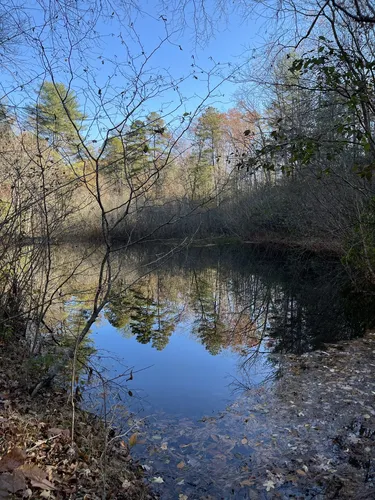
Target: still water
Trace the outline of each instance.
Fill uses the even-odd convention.
[[[125,443],[131,437],[132,455],[140,460],[148,476],[163,498],[203,498],[206,493],[213,498],[251,498],[232,485],[241,483],[241,474],[246,473],[253,450],[249,449],[249,434],[264,441],[267,429],[267,395],[274,381],[282,376],[283,354],[292,353],[299,355],[343,339],[347,340],[363,334],[369,325],[372,307],[353,291],[340,264],[334,260],[308,259],[292,254],[282,254],[239,247],[184,249],[152,268],[147,263],[156,260],[166,250],[154,247],[143,247],[125,258],[120,277],[114,287],[110,303],[92,330],[91,338],[97,351],[95,359],[107,381],[105,409],[112,408],[111,419],[118,428],[131,429],[124,438]],[[248,429],[249,416],[258,411],[263,418]],[[135,269],[145,276],[129,285]],[[103,415],[103,405],[98,405],[94,389],[95,411]]]

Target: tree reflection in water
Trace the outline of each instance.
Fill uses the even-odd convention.
[[[300,258],[295,254],[268,253],[247,247],[215,248],[191,248],[174,255],[165,263],[147,273],[146,264],[164,251],[152,245],[119,255],[118,276],[108,304],[93,331],[98,353],[87,360],[79,353],[78,358],[97,371],[102,362],[103,372],[95,372],[93,382],[84,393],[84,405],[111,425],[125,430],[125,441],[134,433],[139,434],[139,441],[132,453],[148,465],[153,475],[166,478],[162,497],[177,498],[181,491],[178,481],[183,477],[192,484],[200,484],[204,494],[210,486],[216,499],[229,483],[238,481],[239,470],[254,469],[253,457],[260,456],[270,440],[268,463],[273,460],[273,442],[269,435],[273,417],[275,433],[285,427],[283,419],[278,420],[279,406],[268,407],[268,392],[264,391],[265,384],[283,369],[284,353],[300,354],[322,347],[326,343],[362,335],[369,328],[375,327],[372,321],[374,302],[369,294],[366,298],[352,289],[339,262],[312,258]],[[73,289],[65,289],[63,295],[65,303],[62,313],[54,309],[56,319],[63,316],[72,333],[79,328],[86,303],[93,299],[87,272]],[[246,398],[233,398],[233,391],[249,391]],[[255,454],[254,449],[263,438],[263,445]],[[182,471],[179,467],[183,459],[187,465]],[[213,481],[212,486],[205,483],[207,478]]]
[[[144,273],[145,263],[155,260],[155,256],[166,251],[154,245],[136,249],[123,255],[119,252],[119,277],[115,283],[104,314],[109,323],[127,337],[134,337],[140,344],[149,344],[159,352],[165,349],[174,333],[183,327],[214,356],[227,350],[237,355],[242,375],[238,387],[252,387],[251,379],[255,366],[267,373],[278,373],[274,366],[281,367],[277,354],[288,353],[300,354],[320,347],[325,343],[362,335],[371,325],[373,301],[369,294],[366,298],[352,290],[344,271],[338,262],[314,258],[302,258],[297,255],[262,251],[249,247],[211,248],[190,248],[177,253],[149,273]],[[51,308],[50,325],[58,321],[73,339],[77,324],[85,313],[85,303],[91,300],[89,283],[85,273],[85,283],[80,283],[78,275],[74,288],[63,290],[62,306]],[[74,261],[73,256],[63,255],[65,261]],[[137,277],[142,274],[146,274],[142,279]]]
[[[325,343],[362,335],[369,324],[372,301],[364,302],[362,296],[353,292],[339,263],[315,259],[302,259],[297,256],[268,254],[245,248],[227,251],[223,249],[193,249],[170,258],[167,264],[152,272],[123,294],[119,293],[122,283],[115,287],[105,315],[112,325],[120,329],[127,335],[134,335],[140,343],[149,343],[159,351],[165,348],[178,323],[188,320],[192,325],[191,332],[213,356],[225,349],[230,349],[237,352],[250,362],[257,355],[264,352],[301,354],[319,347]],[[146,254],[150,249],[142,249]]]

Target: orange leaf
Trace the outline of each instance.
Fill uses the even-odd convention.
[[[183,469],[185,467],[185,463],[186,462],[182,461],[178,463],[177,466],[178,469]]]
[[[135,433],[131,435],[129,439],[129,446],[131,447],[137,444],[138,439],[138,435],[139,434]]]

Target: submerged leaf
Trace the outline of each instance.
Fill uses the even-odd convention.
[[[275,488],[275,483],[273,481],[269,480],[268,480],[264,482],[263,485],[266,489],[266,491],[270,491],[270,490]]]
[[[250,486],[254,485],[254,481],[250,480],[251,479],[248,479],[241,481],[240,484],[241,487],[246,486]]]
[[[40,498],[48,499],[51,498],[51,494],[50,491],[46,490],[45,490],[40,493]]]
[[[158,476],[159,477],[154,477],[152,478],[152,482],[155,483],[159,484],[164,483],[164,481],[162,477]]]
[[[177,466],[178,469],[183,469],[185,466],[186,465],[184,461],[182,461],[178,463]]]
[[[138,440],[138,435],[139,434],[135,433],[131,435],[129,439],[129,446],[131,447],[136,445]]]

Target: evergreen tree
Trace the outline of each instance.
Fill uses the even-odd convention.
[[[198,200],[207,196],[215,190],[218,195],[219,180],[217,174],[217,166],[220,156],[220,149],[223,132],[223,115],[216,109],[209,106],[199,118],[194,131],[195,145],[193,154],[191,160],[190,179],[191,195],[194,200]]]
[[[110,138],[107,143],[104,157],[105,171],[108,175],[113,177],[116,181],[119,191],[125,180],[134,184],[142,180],[153,171],[163,166],[164,153],[168,147],[169,137],[164,121],[157,112],[152,112],[147,116],[145,121],[139,119],[132,122],[126,131],[122,134],[117,135]]]
[[[83,121],[85,117],[80,110],[80,106],[76,94],[62,83],[53,84],[53,82],[45,81],[40,88],[36,105],[28,107],[29,120],[38,136],[49,138],[51,144],[58,146],[69,146],[73,148],[73,143],[77,141],[77,132],[84,130]]]
[[[155,162],[156,161],[161,162],[164,153],[168,145],[169,138],[170,136],[167,130],[165,122],[160,116],[157,112],[151,112],[146,119],[146,131],[148,142],[149,151],[150,159]]]

